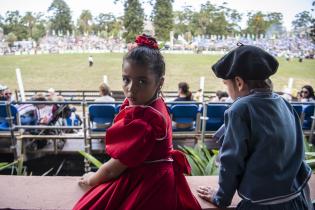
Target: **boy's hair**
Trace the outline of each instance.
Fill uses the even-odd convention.
[[[99,91],[104,95],[102,96],[111,95],[110,87],[105,83],[103,81],[99,86]]]
[[[268,89],[273,90],[273,86],[272,82],[269,78],[265,80],[244,80],[244,82],[247,86],[249,90],[260,88],[258,89]],[[232,80],[234,84],[235,84],[235,80]]]
[[[157,75],[158,79],[159,78],[165,75],[165,64],[164,59],[162,55],[158,49],[153,49],[146,46],[137,46],[129,51],[124,57],[123,60],[123,66],[126,61],[134,63],[134,64],[148,67],[153,73]]]

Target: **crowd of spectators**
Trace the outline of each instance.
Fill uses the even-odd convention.
[[[194,40],[193,44],[197,46],[198,49],[209,51],[223,51],[221,52],[229,51],[235,47],[237,42],[240,42],[244,44],[254,45],[264,49],[269,52],[275,56],[282,57],[287,57],[291,58],[295,57],[314,58],[315,49],[315,45],[311,39],[305,37],[293,36],[283,36],[276,38],[272,37],[266,38],[268,37],[263,37],[258,39],[254,39],[249,37],[231,37],[215,39],[197,38]]]
[[[0,41],[0,55],[13,54],[28,54],[51,53],[72,53],[106,51],[110,52],[115,51],[122,51],[126,48],[126,44],[121,39],[111,38],[105,39],[94,35],[89,36],[46,36],[39,40],[37,44],[32,41],[18,41],[13,43],[11,47],[6,43],[4,41]]]
[[[289,60],[295,57],[300,59],[307,58],[314,58],[315,49],[315,45],[309,37],[294,35],[284,35],[280,37],[263,37],[255,38],[251,36],[244,36],[226,37],[222,36],[202,37],[194,37],[192,42],[188,42],[181,38],[174,39],[174,44],[166,42],[164,46],[164,51],[189,51],[199,53],[224,53],[234,48],[237,42],[254,45],[262,48],[276,56],[283,57]],[[10,48],[4,41],[0,41],[0,55],[11,54],[61,53],[99,52],[123,52],[127,51],[127,45],[123,39],[115,38],[108,38],[106,39],[96,35],[84,36],[54,36],[48,35],[40,39],[37,44],[32,41],[23,41],[15,42]]]

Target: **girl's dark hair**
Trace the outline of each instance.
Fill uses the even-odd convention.
[[[137,46],[129,51],[124,57],[123,60],[123,66],[126,61],[134,63],[134,64],[148,67],[153,73],[157,75],[158,79],[159,78],[165,75],[165,64],[164,59],[162,55],[158,49],[148,48],[150,47],[144,46]]]
[[[309,93],[308,98],[312,98],[315,99],[314,90],[312,86],[308,85],[305,85],[301,88],[303,89],[303,88],[307,89]]]

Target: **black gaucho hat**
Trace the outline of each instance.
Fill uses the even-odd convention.
[[[218,78],[227,79],[232,79],[236,76],[238,76],[245,80],[264,80],[268,78],[276,72],[279,64],[277,60],[271,55],[262,49],[254,46],[240,44],[237,48],[231,51],[223,57],[212,66],[212,70]]]

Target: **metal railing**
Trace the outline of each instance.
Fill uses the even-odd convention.
[[[93,138],[91,130],[91,125],[89,121],[89,114],[87,110],[87,107],[92,104],[114,104],[118,105],[122,103],[122,101],[108,102],[100,102],[88,101],[82,100],[84,101],[64,101],[60,102],[46,101],[33,101],[10,103],[7,102],[5,103],[7,115],[7,119],[9,126],[9,136],[11,140],[11,150],[13,153],[15,160],[18,160],[20,156],[24,156],[23,143],[23,139],[34,139],[38,140],[49,139],[84,139],[84,149],[88,154],[92,153],[91,144],[91,139]],[[42,104],[49,105],[74,105],[81,108],[82,114],[82,123],[80,126],[70,125],[22,125],[17,115],[17,124],[14,124],[13,120],[15,116],[12,116],[10,105],[16,105],[29,104],[38,105]],[[197,118],[198,123],[201,124],[201,130],[199,126],[194,133],[192,131],[192,135],[204,142],[207,131],[206,132],[207,112],[207,104],[230,104],[224,102],[222,103],[210,102],[178,101],[175,102],[167,102],[168,105],[179,104],[196,104],[203,107],[203,110],[199,118]],[[38,130],[53,129],[63,130],[72,129],[78,129],[83,131],[80,134],[68,135],[62,132],[58,135],[49,135],[27,134],[24,131],[30,129],[40,129]],[[314,118],[315,114],[315,110],[312,119],[312,126],[310,132],[310,140],[314,134],[315,120]],[[58,154],[58,148],[54,145],[54,153]],[[89,166],[86,161],[86,170],[89,170]],[[314,103],[302,103],[305,104],[310,104],[314,105]],[[18,141],[21,141],[19,145],[22,145],[18,147]],[[18,130],[18,134],[14,133]],[[56,144],[55,140],[54,144]]]

